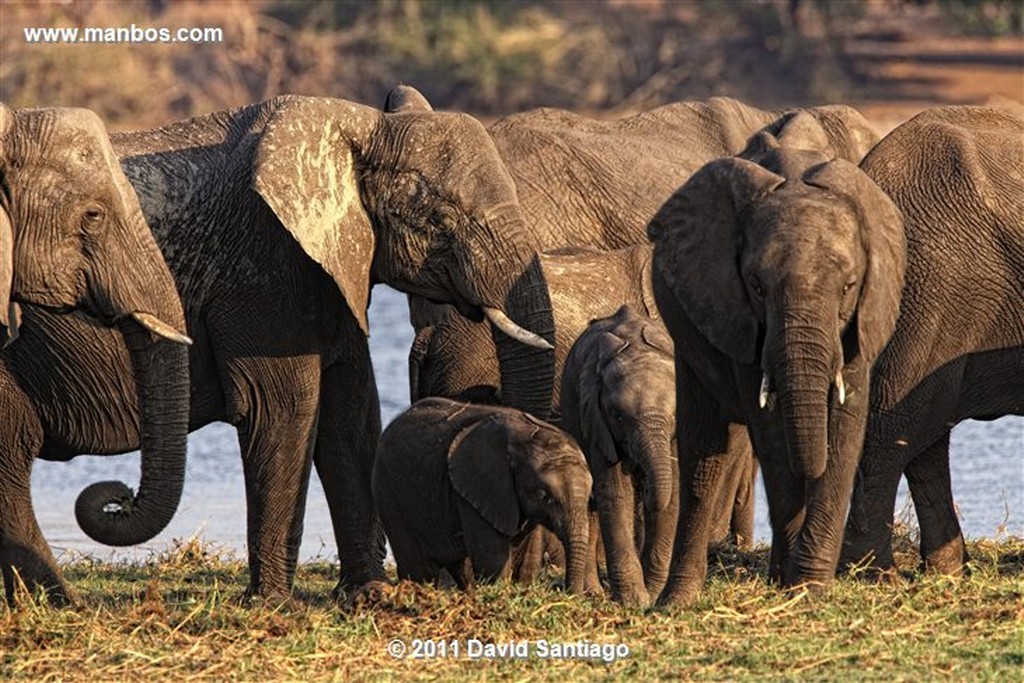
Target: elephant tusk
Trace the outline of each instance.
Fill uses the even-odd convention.
[[[764,371],[760,387],[758,402],[760,408],[764,409],[768,403],[769,395],[769,384],[770,386],[769,378],[766,372]]]
[[[488,320],[504,333],[510,337],[526,345],[546,350],[553,350],[554,347],[540,336],[521,327],[512,321],[504,312],[499,309],[485,306],[483,310]]]
[[[193,341],[191,338],[177,331],[172,327],[155,316],[148,313],[140,312],[132,312],[131,317],[143,327],[153,333],[170,341],[187,345],[192,345]]]
[[[840,405],[844,405],[846,397],[846,390],[842,370],[836,372],[835,383],[838,394],[838,401]]]

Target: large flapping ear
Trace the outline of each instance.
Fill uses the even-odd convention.
[[[284,226],[313,260],[320,264],[335,281],[364,332],[368,334],[367,308],[369,303],[370,275],[375,246],[375,236],[360,194],[354,141],[370,138],[381,114],[371,109],[343,101],[323,98],[286,97],[276,101],[276,109],[265,125],[253,161],[253,186]]]
[[[856,310],[858,353],[869,363],[874,361],[888,342],[894,330],[899,313],[906,266],[906,240],[902,214],[889,196],[855,165],[842,160],[836,160],[810,169],[803,179],[808,184],[851,199],[855,207],[860,225],[862,242],[867,254],[867,266]]]
[[[448,452],[448,468],[450,480],[455,491],[498,531],[507,536],[514,536],[518,531],[522,522],[513,478],[509,428],[501,415],[492,415],[459,432],[450,445]]]
[[[384,111],[388,113],[399,113],[409,111],[413,111],[428,112],[433,110],[427,99],[416,89],[410,86],[404,85],[400,85],[393,88],[387,95],[385,99]]]
[[[742,228],[740,224],[750,205],[786,181],[783,177],[745,159],[731,157],[712,161],[703,167],[663,205],[648,226],[648,235],[655,243],[654,267],[670,288],[686,314],[705,338],[719,350],[741,363],[750,364],[755,360],[758,320],[749,301],[739,265]]]

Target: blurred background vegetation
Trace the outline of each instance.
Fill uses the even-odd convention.
[[[400,82],[415,85],[439,108],[464,110],[486,118],[543,105],[619,115],[677,100],[727,94],[766,108],[878,98],[922,97],[921,92],[879,91],[877,50],[925,30],[938,37],[977,36],[1018,40],[1024,29],[1022,0],[768,0],[683,2],[666,0],[583,0],[552,2],[497,0],[264,1],[252,2],[150,0],[119,3],[84,0],[57,2],[4,2],[0,7],[0,98],[13,106],[72,105],[91,107],[114,128],[151,126],[198,113],[250,103],[284,92],[338,96],[379,106],[387,89]],[[224,44],[42,45],[24,41],[24,26],[129,26],[222,27]]]

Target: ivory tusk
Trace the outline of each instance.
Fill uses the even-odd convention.
[[[841,406],[845,403],[846,391],[844,380],[841,370],[836,372],[835,383],[838,393],[838,401]]]
[[[766,372],[764,371],[760,387],[758,402],[760,408],[764,409],[768,403],[769,393],[769,378]]]
[[[140,312],[132,312],[131,317],[143,327],[153,333],[170,341],[187,345],[191,345],[193,342],[191,338],[177,331],[172,327],[155,316],[148,313]]]
[[[553,350],[554,347],[540,336],[521,327],[511,320],[504,312],[499,309],[485,306],[483,310],[488,320],[504,333],[510,337],[526,345],[546,350]]]

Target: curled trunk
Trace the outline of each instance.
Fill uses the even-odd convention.
[[[176,511],[183,489],[189,413],[188,346],[155,337],[133,320],[125,320],[120,325],[130,353],[140,412],[141,478],[139,488],[135,495],[123,482],[109,481],[92,484],[79,495],[75,508],[77,521],[85,533],[98,542],[115,546],[133,545],[150,540],[166,527]],[[184,320],[179,301],[175,298],[156,309],[177,329],[184,329]]]

